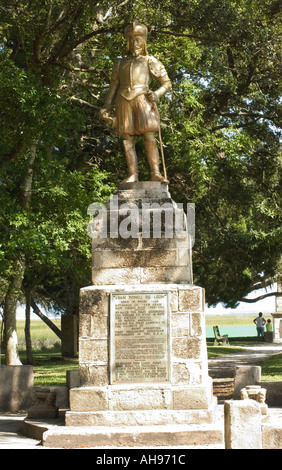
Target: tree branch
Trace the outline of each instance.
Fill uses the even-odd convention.
[[[39,316],[39,318],[56,334],[61,340],[61,331],[47,316],[42,313],[36,304],[32,296],[31,299],[30,303],[33,309],[35,314]]]
[[[97,110],[101,110],[99,109],[101,108],[88,102],[84,100],[78,98],[74,96],[71,96],[69,99],[74,102],[76,102],[81,105],[85,105],[89,107],[93,108]]]
[[[216,39],[210,37],[200,36],[194,34],[182,33],[178,33],[173,31],[161,30],[153,26],[150,30],[152,33],[156,33],[165,34],[177,37],[185,37],[202,41],[212,42],[214,43],[218,43],[221,42]]]
[[[119,28],[107,28],[95,30],[88,34],[83,36],[74,42],[71,47],[70,47],[65,51],[59,54],[58,53],[58,58],[62,59],[72,52],[77,47],[88,40],[97,35],[104,34],[114,33],[123,31],[124,27],[123,26]],[[54,60],[54,58],[51,59]]]
[[[244,298],[239,301],[241,302],[250,303],[254,303],[258,301],[266,298],[272,296],[280,297],[282,296],[282,292],[270,292],[272,293],[264,294],[262,295],[252,299],[248,299]]]

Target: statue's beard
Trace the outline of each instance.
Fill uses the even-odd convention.
[[[132,55],[134,56],[132,57],[138,57],[136,56],[142,55],[143,51],[140,49],[133,51]]]

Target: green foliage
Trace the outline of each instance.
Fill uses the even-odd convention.
[[[2,136],[1,155],[0,192],[0,259],[3,279],[1,290],[6,289],[13,262],[20,252],[24,252],[26,261],[24,287],[32,286],[38,297],[65,311],[76,310],[78,289],[90,281],[90,241],[86,232],[88,204],[97,201],[105,201],[114,187],[127,173],[121,143],[113,130],[99,120],[99,110],[104,102],[115,57],[125,54],[124,26],[135,18],[149,26],[148,50],[165,64],[173,84],[173,91],[159,102],[162,121],[162,135],[171,193],[177,202],[194,202],[196,206],[196,242],[194,248],[194,282],[206,288],[207,302],[211,305],[220,301],[229,306],[233,306],[255,288],[273,282],[281,252],[281,152],[279,139],[281,122],[281,5],[275,0],[200,0],[172,2],[168,0],[114,1],[88,2],[57,0],[18,2],[6,0],[1,3],[0,80],[0,120]],[[23,182],[31,169],[32,173],[31,200],[27,211],[22,204]],[[146,179],[148,172],[143,147],[138,142],[141,176]],[[36,141],[36,158],[30,169],[29,150]]]

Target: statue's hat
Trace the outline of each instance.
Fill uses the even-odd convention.
[[[127,37],[133,35],[142,35],[145,39],[146,41],[147,35],[147,28],[145,25],[141,24],[136,20],[134,20],[133,23],[128,25],[125,29],[125,34]]]

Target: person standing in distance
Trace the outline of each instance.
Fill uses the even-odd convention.
[[[258,317],[253,320],[253,321],[256,325],[257,329],[257,336],[262,338],[263,341],[264,337],[264,326],[266,322],[263,316],[262,312],[260,312]]]

